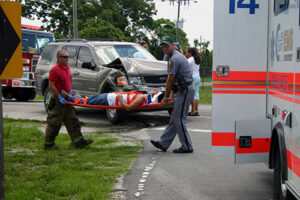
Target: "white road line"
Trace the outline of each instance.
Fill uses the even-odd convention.
[[[198,129],[188,129],[188,131],[199,132],[209,133],[213,131],[212,130]]]
[[[197,132],[202,132],[207,133],[212,132],[212,130],[200,129],[188,129],[188,131]],[[161,131],[165,130],[165,127],[158,127],[156,128],[146,128],[143,130],[148,130]]]
[[[152,170],[155,166],[157,162],[156,163],[156,159],[154,156],[152,159],[152,162],[148,163],[145,167],[143,172],[141,176],[142,177],[139,181],[138,185],[137,190],[135,193],[135,196],[138,197],[144,195],[145,185],[147,181],[148,176],[150,175]]]

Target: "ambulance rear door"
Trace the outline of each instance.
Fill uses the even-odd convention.
[[[268,21],[268,1],[264,0],[214,0],[214,32],[213,83],[212,116],[212,151],[216,154],[229,154],[236,155],[236,163],[255,162],[261,162],[267,159],[269,150],[271,121],[266,118],[266,91],[267,69]]]

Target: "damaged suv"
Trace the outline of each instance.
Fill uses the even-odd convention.
[[[94,40],[93,41],[82,39],[76,40],[58,40],[49,44],[43,52],[38,62],[36,70],[36,91],[39,95],[44,96],[44,104],[47,112],[47,103],[49,102],[51,95],[48,85],[48,79],[50,70],[57,63],[56,52],[61,49],[68,51],[69,55],[68,64],[70,68],[72,77],[72,92],[78,92],[82,95],[87,96],[116,91],[121,92],[125,92],[134,90],[146,93],[153,89],[164,91],[167,78],[167,66],[166,62],[158,60],[144,48],[138,44],[134,43],[120,41]],[[126,117],[126,112],[123,110],[106,110],[108,119],[116,123],[123,121]],[[173,106],[168,105],[158,109],[164,109],[170,112]],[[153,108],[148,110],[154,110]]]

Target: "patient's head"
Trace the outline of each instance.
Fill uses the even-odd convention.
[[[151,95],[151,102],[153,103],[157,103],[161,101],[163,97],[163,92],[162,92],[158,90],[150,90],[150,92],[149,92]]]

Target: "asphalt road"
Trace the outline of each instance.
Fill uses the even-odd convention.
[[[272,199],[272,187],[273,171],[269,170],[264,163],[257,164],[235,165],[233,156],[218,156],[212,155],[210,146],[211,142],[211,106],[200,106],[200,117],[188,117],[188,125],[194,148],[194,153],[180,155],[172,153],[172,150],[180,146],[177,136],[168,151],[164,153],[159,151],[151,145],[150,139],[158,140],[167,124],[169,119],[167,111],[154,112],[132,113],[128,119],[122,124],[113,126],[106,120],[105,111],[84,108],[77,108],[76,111],[81,122],[93,124],[100,128],[115,132],[127,137],[132,137],[141,140],[145,148],[141,153],[141,156],[134,162],[132,171],[123,178],[123,184],[118,186],[115,191],[120,195],[120,199],[135,200],[225,200],[268,200]],[[15,118],[35,119],[45,121],[46,115],[41,102],[27,102],[3,101],[3,116]]]
[[[175,148],[180,146],[177,136],[167,153],[161,152],[151,145],[150,139],[159,139],[166,125],[159,127],[148,128],[122,135],[140,138],[145,146],[140,158],[135,163],[133,169],[129,174],[125,176],[122,190],[127,199],[132,200],[138,199],[149,200],[268,200],[272,199],[272,189],[273,171],[269,170],[266,165],[262,163],[258,164],[234,165],[234,156],[218,156],[212,155],[210,146],[211,142],[211,106],[200,106],[200,117],[188,117],[188,125],[194,148],[194,154],[183,154],[179,155],[171,152]]]
[[[169,117],[167,111],[153,112],[142,112],[145,114],[135,113],[131,113],[124,123],[116,125],[112,125],[110,121],[107,119],[106,114],[104,110],[80,107],[75,108],[76,113],[82,123],[86,124],[90,124],[107,131],[115,133],[132,131],[135,130],[151,126],[155,126],[164,125],[168,123]],[[18,102],[14,100],[3,100],[3,117],[17,118],[22,119],[28,119],[33,120],[46,121],[47,115],[43,106],[43,101],[36,101]],[[155,115],[157,117],[152,117]]]

